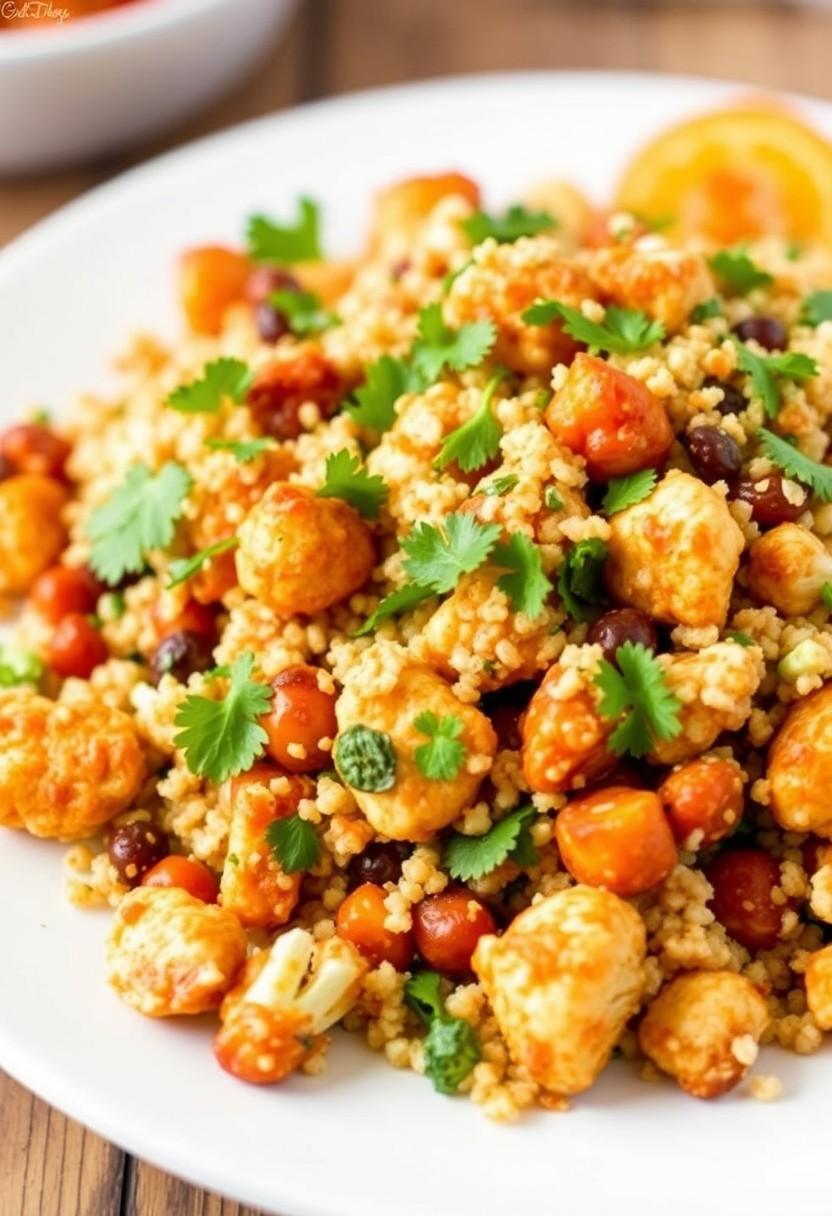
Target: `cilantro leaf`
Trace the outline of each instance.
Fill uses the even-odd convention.
[[[519,477],[514,474],[505,474],[491,479],[491,480],[481,483],[477,487],[477,491],[489,496],[501,497],[507,494],[519,484]]]
[[[247,463],[253,460],[266,451],[275,449],[278,445],[276,440],[268,437],[257,437],[250,440],[237,441],[222,439],[209,439],[205,441],[205,446],[213,450],[222,450],[230,452],[239,463]]]
[[[728,249],[720,251],[709,259],[709,263],[732,293],[740,295],[745,295],[754,288],[771,285],[774,276],[756,266],[743,246],[732,250]]]
[[[222,357],[206,364],[201,377],[187,384],[178,386],[167,398],[166,405],[184,413],[216,413],[226,397],[239,404],[244,398],[252,382],[253,374],[247,364],[238,359]]]
[[[446,1014],[440,990],[440,977],[435,971],[418,972],[406,981],[404,988],[405,1000],[429,1028],[425,1041],[425,1072],[438,1092],[449,1094],[457,1092],[459,1085],[469,1074],[480,1058],[480,1047],[475,1033],[469,1022]]]
[[[340,319],[335,313],[325,309],[319,297],[311,292],[299,290],[277,289],[268,294],[267,303],[284,317],[292,333],[299,336],[317,334],[340,323]]]
[[[423,521],[417,524],[402,542],[402,547],[407,555],[402,567],[413,582],[438,594],[443,594],[453,589],[461,575],[476,570],[488,556],[500,536],[501,528],[494,524],[484,525],[479,523],[473,515],[455,513],[447,516],[441,528]]]
[[[542,300],[525,310],[521,316],[525,323],[533,325],[546,325],[557,319],[562,321],[564,331],[578,341],[586,343],[592,353],[605,352],[622,354],[631,353],[645,348],[665,337],[665,328],[660,321],[650,319],[642,311],[609,306],[606,310],[603,323],[591,321],[579,310],[556,301]]]
[[[727,632],[725,637],[735,642],[745,648],[755,645],[753,638],[745,632],[734,630]]]
[[[608,740],[608,746],[617,756],[626,753],[638,758],[648,753],[656,742],[673,738],[681,732],[682,724],[679,715],[680,703],[667,686],[665,675],[651,650],[642,644],[627,641],[615,651],[616,668],[606,659],[602,660],[594,681],[603,695],[598,707],[600,715],[608,719],[621,719]]]
[[[371,475],[361,466],[360,459],[346,448],[327,456],[325,471],[325,483],[317,492],[318,497],[337,497],[347,502],[366,519],[377,520],[382,505],[386,502],[389,492],[388,488],[381,475]]]
[[[482,467],[497,455],[503,430],[492,409],[492,398],[498,385],[506,374],[501,370],[490,379],[483,393],[480,406],[468,420],[449,434],[445,439],[435,463],[440,470],[454,461],[463,472],[470,472]]]
[[[428,384],[437,381],[445,368],[459,372],[480,364],[492,348],[496,337],[496,328],[491,320],[482,320],[464,324],[457,330],[453,330],[444,321],[440,304],[436,303],[424,307],[419,314],[418,340],[414,344],[412,354],[413,366]]]
[[[347,411],[357,424],[382,432],[388,430],[396,421],[395,403],[404,393],[418,391],[422,386],[421,379],[405,360],[396,359],[389,355],[383,355],[367,368],[365,383],[354,391],[355,402],[347,403]]]
[[[172,588],[185,582],[192,578],[210,558],[229,550],[237,546],[239,539],[235,536],[231,536],[220,541],[197,552],[187,559],[176,559],[170,562],[168,571],[169,577],[167,587]]]
[[[828,611],[832,612],[832,583],[828,582],[824,582],[820,588],[821,600]]]
[[[606,598],[603,587],[602,574],[607,554],[606,544],[599,538],[590,538],[579,542],[568,550],[558,570],[558,590],[564,609],[577,621],[588,621],[594,616],[596,607],[605,602]]]
[[[832,320],[832,290],[819,290],[804,298],[800,315],[800,322],[807,325],[816,326],[827,320]]]
[[[430,588],[412,584],[405,584],[382,599],[375,609],[359,629],[355,631],[354,636],[359,637],[374,631],[385,620],[395,615],[412,610],[426,600],[433,597],[435,593]]]
[[[765,428],[760,428],[757,433],[761,440],[764,451],[768,458],[790,477],[810,488],[813,494],[825,502],[832,501],[832,467],[820,463],[807,456],[785,439],[774,434]]]
[[[22,685],[31,685],[37,688],[44,671],[44,664],[37,654],[31,651],[3,643],[0,647],[0,687],[6,688]]]
[[[495,215],[480,211],[460,221],[460,225],[473,244],[479,244],[489,237],[493,238],[499,243],[510,243],[524,236],[532,236],[557,226],[557,221],[551,213],[545,210],[533,212],[528,210],[521,204],[514,204],[502,215]]]
[[[175,746],[184,750],[187,766],[191,772],[217,783],[248,770],[263,751],[268,735],[258,720],[270,709],[272,690],[267,684],[250,679],[255,660],[252,652],[246,652],[235,660],[230,669],[230,684],[224,699],[217,701],[195,694],[188,695],[178,709],[173,723],[181,729],[174,739]]]
[[[818,374],[818,365],[814,359],[802,353],[790,352],[778,355],[762,356],[756,354],[744,344],[734,339],[738,356],[738,367],[750,377],[753,391],[761,399],[766,415],[771,418],[776,417],[780,406],[780,395],[776,377],[780,376],[800,381],[810,378]]]
[[[657,475],[655,469],[647,468],[630,475],[611,479],[608,484],[606,493],[602,501],[602,508],[608,516],[619,512],[641,501],[651,493],[657,483]]]
[[[473,264],[473,257],[468,257],[459,267],[446,273],[441,282],[441,293],[443,297],[447,296],[457,278]]]
[[[480,836],[470,836],[454,833],[448,838],[443,851],[442,864],[452,878],[465,882],[479,879],[490,873],[508,859],[513,859],[518,846],[529,857],[530,838],[523,839],[523,832],[527,833],[529,820],[537,813],[533,805],[526,805],[511,812]],[[526,861],[522,864],[535,864],[538,858],[535,851],[534,861]]]
[[[414,974],[404,984],[404,994],[406,1002],[428,1025],[433,1017],[441,1017],[445,1011],[441,995],[440,985],[441,981],[438,973],[434,971],[422,971]]]
[[[461,719],[454,715],[447,715],[440,718],[431,711],[426,711],[417,716],[413,724],[415,729],[429,737],[429,742],[416,748],[413,754],[416,764],[422,774],[430,780],[453,780],[458,774],[465,760],[466,748],[459,738],[462,732],[463,726]]]
[[[721,317],[723,313],[722,307],[717,297],[712,297],[695,306],[691,313],[690,318],[691,322],[695,324],[700,324],[706,320],[717,317]]]
[[[563,509],[564,503],[557,493],[552,487],[548,487],[545,492],[544,498],[544,502],[547,509],[553,511],[558,511]]]
[[[338,773],[348,785],[363,791],[382,792],[392,788],[396,782],[397,758],[394,745],[388,734],[360,724],[356,724],[340,732],[335,742],[334,759]]]
[[[318,260],[322,257],[319,232],[320,224],[320,214],[318,205],[307,197],[301,197],[298,201],[298,217],[294,224],[281,225],[260,214],[252,215],[248,221],[247,234],[248,253],[255,261],[285,265],[307,260]]]
[[[296,813],[288,817],[272,821],[266,829],[265,837],[275,859],[286,874],[290,874],[311,869],[317,862],[320,856],[321,846],[312,824]]]
[[[495,565],[509,571],[498,579],[497,586],[508,595],[512,611],[522,613],[530,619],[539,616],[552,589],[552,584],[543,571],[540,549],[523,533],[512,533],[507,543],[499,542],[492,551],[491,560]]]
[[[168,461],[156,475],[144,464],[133,465],[128,471],[124,483],[113,492],[108,499],[93,510],[86,527],[86,533],[92,543],[90,562],[97,575],[109,585],[117,585],[127,573],[139,573],[144,568],[147,551],[166,547],[172,540],[175,522],[182,514],[182,504],[191,484],[191,476],[182,466]]]

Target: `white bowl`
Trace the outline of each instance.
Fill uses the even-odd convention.
[[[326,1073],[316,1078],[296,1076],[273,1088],[241,1085],[212,1060],[210,1019],[143,1020],[106,987],[102,941],[111,917],[72,908],[62,892],[61,846],[0,828],[0,1066],[51,1102],[142,1158],[261,1210],[299,1216],[685,1216],[703,1215],[806,1216],[828,1212],[832,1045],[810,1059],[766,1047],[761,1066],[783,1079],[782,1102],[754,1102],[743,1087],[710,1104],[689,1098],[670,1082],[649,1085],[618,1060],[568,1114],[532,1112],[513,1127],[495,1126],[470,1102],[438,1096],[424,1078],[392,1069],[353,1035],[335,1034]],[[303,192],[324,206],[326,250],[346,255],[363,241],[373,190],[405,174],[456,169],[481,181],[489,206],[502,207],[548,176],[565,177],[603,201],[630,155],[661,126],[735,98],[739,87],[675,77],[596,73],[547,73],[467,78],[335,99],[272,116],[178,150],[90,193],[24,235],[0,255],[0,335],[15,335],[4,343],[0,426],[34,403],[62,413],[73,390],[105,385],[104,368],[133,330],[152,329],[172,340],[178,327],[173,270],[181,247],[205,241],[239,242],[248,213],[263,209],[285,218]],[[832,135],[832,105],[806,102],[802,108],[826,135]]]
[[[47,28],[8,29],[0,33],[0,173],[40,170],[72,163],[121,149],[159,132],[202,107],[243,74],[285,22],[297,0],[141,0],[136,4]]]

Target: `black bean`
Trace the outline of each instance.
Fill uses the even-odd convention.
[[[169,854],[169,839],[162,831],[145,821],[134,820],[115,829],[109,839],[108,854],[110,861],[123,881],[132,887],[138,884],[146,872],[154,865]]]
[[[158,683],[164,674],[170,674],[183,684],[194,671],[203,671],[213,666],[213,640],[202,634],[185,630],[179,630],[170,634],[162,640],[154,652],[150,665],[155,682]]]
[[[698,426],[687,432],[686,441],[691,462],[698,476],[709,485],[721,480],[731,482],[739,475],[742,465],[742,454],[739,445],[727,432],[718,427],[710,426]]]
[[[402,861],[409,855],[410,849],[398,843],[372,843],[360,854],[352,858],[348,868],[348,876],[351,887],[356,887],[368,882],[380,885],[397,882],[401,875]]]
[[[702,388],[719,387],[723,392],[723,399],[715,408],[723,415],[740,413],[747,408],[748,402],[742,393],[735,387],[714,377],[707,377],[703,382]]]
[[[734,328],[734,332],[743,342],[753,340],[767,350],[785,350],[788,343],[788,335],[785,326],[776,318],[765,316],[753,316],[737,324]]]
[[[607,659],[614,661],[616,650],[625,642],[639,643],[654,651],[657,647],[658,640],[655,627],[649,616],[638,609],[626,607],[608,611],[596,620],[590,628],[587,639],[590,643],[600,645]]]
[[[773,472],[756,481],[746,478],[737,483],[733,492],[734,497],[751,505],[752,509],[752,519],[761,525],[772,526],[797,520],[806,508],[807,497],[804,491],[801,500],[796,503],[787,498],[784,491],[784,479],[780,473]]]

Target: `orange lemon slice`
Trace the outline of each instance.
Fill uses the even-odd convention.
[[[766,234],[775,234],[797,240],[818,240],[832,246],[832,144],[792,114],[769,103],[759,102],[711,113],[678,124],[658,136],[632,160],[619,185],[615,205],[648,220],[660,222],[677,234],[698,233],[722,245]]]

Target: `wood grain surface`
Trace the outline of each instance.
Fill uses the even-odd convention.
[[[770,6],[613,0],[593,4],[554,0],[306,0],[285,36],[239,89],[206,114],[153,145],[104,162],[39,178],[0,182],[0,245],[74,196],[149,156],[245,119],[315,97],[416,78],[495,69],[613,67],[739,78],[754,86],[789,88],[832,98],[828,56],[832,14],[821,7]],[[53,1110],[0,1073],[0,1216],[259,1216],[250,1209],[201,1191],[130,1158]]]

